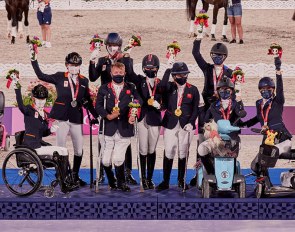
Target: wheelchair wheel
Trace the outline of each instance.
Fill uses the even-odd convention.
[[[9,153],[4,160],[2,170],[2,177],[7,188],[14,194],[18,196],[28,196],[36,192],[39,188],[42,182],[43,176],[43,170],[41,162],[37,155],[29,149],[25,148],[17,148]]]

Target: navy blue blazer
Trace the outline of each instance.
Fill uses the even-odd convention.
[[[44,111],[45,115],[45,118],[43,119],[38,112],[31,105],[25,106],[24,107],[21,93],[21,89],[17,89],[15,90],[17,103],[20,110],[24,115],[25,131],[23,144],[26,145],[31,148],[34,149],[40,148],[41,146],[42,137],[45,137],[51,134],[50,130],[48,127],[48,123],[46,119],[47,116],[48,118],[48,114]]]
[[[269,129],[282,133],[281,137],[279,142],[282,142],[288,139],[292,139],[292,136],[284,124],[282,116],[284,107],[285,100],[284,95],[283,84],[282,75],[276,75],[276,93],[275,97],[265,104],[263,108],[263,109],[264,116],[271,101],[272,103],[271,108],[269,112],[267,123]],[[243,123],[248,127],[249,127],[253,126],[259,122],[262,127],[264,123],[261,113],[261,105],[262,99],[260,99],[256,101],[256,105],[257,115],[251,119]]]
[[[196,86],[186,83],[186,87],[184,90],[183,98],[181,106],[182,114],[180,117],[176,116],[174,113],[177,108],[178,90],[177,86],[175,82],[168,82],[171,71],[171,69],[167,69],[164,75],[161,83],[161,87],[165,90],[163,98],[164,105],[166,110],[162,122],[163,127],[168,129],[172,129],[176,126],[179,120],[179,123],[182,128],[188,123],[192,124],[192,125],[195,130],[195,123],[198,116],[199,96],[199,92]]]
[[[69,122],[80,124],[83,124],[83,116],[82,103],[85,98],[89,103],[89,109],[92,115],[96,118],[98,117],[93,105],[89,92],[89,80],[83,76],[79,74],[79,90],[77,98],[77,107],[71,107],[72,97],[71,90],[70,86],[69,81],[73,81],[68,78],[68,73],[62,72],[58,72],[54,74],[48,75],[43,73],[40,69],[37,61],[32,61],[32,65],[37,77],[41,80],[49,83],[54,84],[57,92],[57,98],[50,113],[50,117],[54,119],[65,121],[69,120]],[[75,90],[76,90],[76,85],[72,82]]]
[[[115,96],[111,87],[111,83],[102,85],[99,89],[98,96],[97,94],[96,109],[97,113],[105,120],[105,129],[104,134],[108,136],[113,136],[118,129],[120,134],[123,137],[130,137],[134,135],[134,126],[128,123],[129,109],[130,109],[128,105],[132,100],[132,98],[139,100],[140,105],[142,105],[142,100],[138,93],[134,84],[125,82],[122,90],[119,97],[119,103],[118,107],[120,108],[120,115],[117,119],[109,120],[106,118],[109,113],[110,115],[115,105]],[[106,107],[104,110],[104,101],[106,98]],[[100,123],[100,132],[102,129],[103,123]]]
[[[129,78],[130,82],[131,82],[135,84],[140,95],[143,101],[143,104],[141,110],[141,114],[139,120],[140,122],[146,115],[146,123],[151,126],[161,126],[161,109],[159,109],[159,110],[152,106],[148,105],[148,100],[151,97],[149,92],[148,85],[146,78],[147,77],[141,76],[143,75],[138,75],[133,72],[133,73],[130,74]],[[155,80],[156,89],[154,99],[161,104],[162,104],[162,96],[163,90],[161,87],[161,80],[157,78]]]

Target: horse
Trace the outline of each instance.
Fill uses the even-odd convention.
[[[214,5],[213,12],[213,19],[211,29],[211,40],[216,41],[215,33],[217,21],[218,12],[220,8],[224,8],[225,9],[223,25],[222,36],[222,41],[227,42],[228,42],[228,40],[226,36],[226,29],[228,21],[227,10],[228,0],[202,0],[203,4],[203,9],[207,12],[209,8],[209,4],[210,4]],[[186,6],[187,16],[191,19],[190,34],[191,37],[194,33],[193,32],[193,20],[195,19],[196,13],[196,7],[198,0],[186,0]]]
[[[29,40],[28,28],[29,24],[28,20],[28,16],[30,1],[28,0],[5,0],[7,15],[7,24],[8,38],[11,38],[11,44],[14,44],[17,33],[18,31],[20,34],[20,38],[24,37],[23,36],[23,13],[24,15],[24,21],[26,37],[26,42],[29,43],[30,39]]]

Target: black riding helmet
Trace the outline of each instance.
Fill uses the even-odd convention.
[[[156,55],[150,54],[149,54],[145,56],[142,61],[142,68],[144,71],[144,68],[155,68],[159,69],[160,65],[160,63],[159,59]]]
[[[117,33],[109,33],[107,37],[104,42],[105,45],[116,45],[120,47],[122,46],[123,41],[121,36]]]
[[[46,87],[40,84],[36,85],[32,90],[32,96],[35,98],[40,99],[44,99],[48,98],[48,91]]]
[[[175,62],[173,65],[172,69],[171,70],[171,75],[183,74],[187,74],[191,72],[188,69],[188,65],[187,67],[186,63],[182,62]]]
[[[216,88],[217,89],[224,87],[234,89],[234,84],[229,77],[228,77],[224,75],[217,83]]]
[[[68,64],[77,65],[75,66],[80,66],[82,63],[82,58],[77,52],[74,52],[70,53],[66,56],[65,61],[66,66]]]
[[[258,87],[259,90],[265,87],[274,88],[275,88],[275,84],[272,78],[268,77],[264,77],[262,78],[261,78],[259,82]]]
[[[211,49],[210,54],[216,54],[225,55],[227,58],[228,54],[228,50],[226,46],[227,45],[225,45],[222,43],[216,43],[216,45],[215,43]]]

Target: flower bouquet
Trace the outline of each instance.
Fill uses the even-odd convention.
[[[276,58],[278,55],[281,60],[283,49],[282,51],[282,47],[277,43],[273,42],[272,44],[271,42],[270,48],[268,50],[268,55],[274,55]]]
[[[130,108],[128,117],[135,117],[139,118],[140,117],[141,105],[140,105],[138,100],[136,99],[134,99],[132,103],[131,101],[128,105]]]
[[[38,38],[40,37],[34,36],[32,40],[30,40],[30,44],[31,48],[34,52],[32,59],[35,60],[35,55],[38,54],[38,47],[42,47],[42,43],[40,39]]]
[[[103,45],[104,40],[97,34],[95,34],[91,40],[90,43],[91,44],[90,49],[91,52],[95,50],[95,49],[99,49],[100,51],[100,49]]]
[[[204,26],[206,28],[208,28],[209,24],[208,26],[208,20],[209,16],[207,14],[205,10],[201,10],[197,16],[196,14],[195,23],[194,21],[195,25],[199,26],[198,25],[202,26],[201,27],[201,30],[197,31],[200,33],[204,32],[203,31]]]
[[[137,35],[139,36],[132,35],[132,36],[129,40],[127,45],[125,47],[123,51],[125,53],[130,53],[131,49],[134,47],[141,46],[141,36]]]
[[[17,88],[20,88],[21,86],[18,81],[19,79],[19,71],[15,69],[10,69],[6,75],[7,83],[6,82],[6,87],[9,89],[11,85],[12,82],[15,81],[17,82]]]

